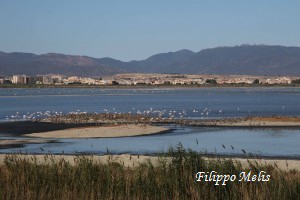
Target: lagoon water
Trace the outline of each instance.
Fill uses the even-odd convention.
[[[251,115],[266,116],[274,115],[295,116],[300,116],[300,88],[270,88],[165,88],[127,89],[55,88],[35,89],[0,89],[0,121],[21,120],[27,116],[42,117],[46,114],[58,112],[66,113],[71,112],[129,112],[134,113],[147,110],[166,110],[166,112],[175,111],[175,116],[179,117],[179,113],[187,113],[184,117],[199,118],[209,118],[238,117]],[[180,142],[184,147],[203,152],[225,154],[242,154],[241,150],[255,154],[270,156],[286,156],[300,158],[300,129],[243,129],[187,127],[181,127],[175,126],[173,131],[165,134],[139,137],[94,139],[64,139],[56,143],[26,145],[22,148],[6,149],[0,150],[2,153],[7,152],[26,151],[30,153],[60,153],[73,154],[77,152],[84,153],[103,154],[108,150],[112,153],[153,153],[167,150],[169,146],[175,146]],[[7,139],[4,135],[0,133],[0,139]],[[46,152],[40,151],[41,146]]]

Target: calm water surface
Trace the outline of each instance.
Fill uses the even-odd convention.
[[[180,113],[186,113],[185,117],[198,118],[238,117],[252,115],[265,116],[273,115],[300,116],[300,88],[194,88],[182,89],[174,88],[152,89],[93,89],[87,88],[83,89],[71,88],[51,88],[35,89],[0,89],[0,121],[15,120],[21,120],[27,116],[44,117],[46,112],[52,114],[56,112],[66,113],[75,111],[82,112],[129,112],[134,113],[147,110],[166,110],[166,113],[176,111],[177,118]],[[58,143],[27,145],[23,148],[13,149],[2,149],[1,152],[27,151],[31,153],[42,153],[40,147],[53,153],[73,153],[80,152],[102,154],[108,149],[113,153],[152,153],[168,149],[172,145],[176,145],[180,142],[185,147],[200,151],[206,151],[210,153],[235,154],[240,154],[242,148],[248,152],[272,156],[300,156],[300,131],[296,129],[291,130],[281,129],[231,129],[207,128],[175,127],[175,130],[167,134],[138,137],[122,138],[62,140]],[[223,143],[226,148],[221,147]],[[233,151],[230,145],[234,147]]]
[[[279,129],[232,129],[193,127],[175,127],[175,129],[169,133],[159,135],[132,137],[117,138],[63,139],[59,143],[37,144],[26,145],[24,148],[4,149],[0,150],[0,153],[17,152],[21,151],[31,153],[52,153],[59,154],[63,153],[68,154],[82,153],[105,154],[108,148],[110,153],[119,154],[123,153],[146,154],[167,151],[170,146],[174,147],[180,143],[186,148],[190,148],[197,151],[202,152],[233,155],[242,154],[242,149],[249,153],[257,154],[263,156],[276,156],[300,158],[300,131],[296,129],[291,130]],[[41,146],[44,151],[40,150]],[[223,144],[225,148],[221,145]]]

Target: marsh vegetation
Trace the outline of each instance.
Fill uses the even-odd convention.
[[[45,156],[45,160],[44,164],[40,163],[33,157],[30,159],[13,155],[8,155],[5,160],[4,164],[0,166],[0,193],[1,199],[299,199],[300,195],[300,175],[299,171],[293,170],[281,170],[275,165],[264,165],[249,161],[249,165],[245,166],[238,161],[224,158],[206,159],[201,155],[193,151],[187,150],[180,145],[174,148],[170,148],[168,152],[158,156],[158,161],[154,163],[149,161],[135,166],[129,167],[119,163],[112,162],[109,160],[105,163],[95,162],[91,157],[85,156],[78,156],[73,164],[63,159],[58,160],[50,155]],[[253,181],[248,182],[242,181],[227,182],[226,185],[215,185],[215,182],[197,182],[195,174],[200,171],[205,172],[216,171],[220,174],[229,174],[238,176],[241,171],[250,172],[257,175],[261,170],[267,172],[271,177],[269,182]]]

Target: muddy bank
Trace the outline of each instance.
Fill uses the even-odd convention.
[[[67,123],[61,123],[57,124],[48,122],[43,122],[23,121],[17,121],[13,122],[1,122],[0,125],[0,136],[22,136],[23,134],[27,134],[41,132],[51,131],[62,130],[72,128],[76,128],[85,127],[93,125],[99,125],[99,123],[89,124],[74,124],[70,123],[66,124]]]

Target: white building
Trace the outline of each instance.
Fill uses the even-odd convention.
[[[26,79],[26,75],[14,75],[12,78],[12,83],[15,84],[26,84],[27,83]]]

